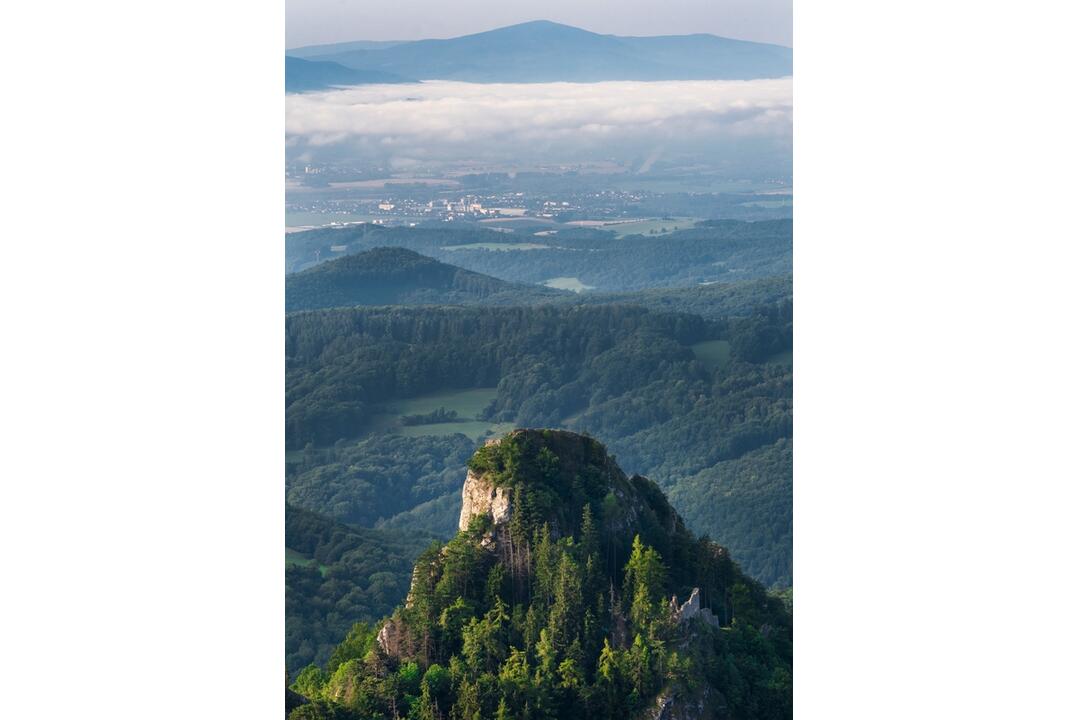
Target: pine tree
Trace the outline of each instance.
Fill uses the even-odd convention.
[[[438,709],[437,702],[434,697],[429,684],[425,681],[421,687],[421,695],[418,701],[418,705],[417,720],[442,720],[442,717]]]
[[[625,568],[624,583],[624,595],[631,598],[630,620],[638,631],[648,631],[652,623],[660,619],[664,612],[662,598],[666,572],[659,554],[651,548],[644,545],[639,536],[635,536],[631,556]]]
[[[545,607],[550,603],[554,595],[559,560],[557,547],[552,541],[549,526],[545,523],[534,535],[533,545],[535,549],[533,574],[534,582],[533,602],[539,602]]]
[[[482,720],[479,690],[479,686],[464,679],[458,687],[457,700],[452,709],[451,714],[452,720]]]
[[[590,503],[585,503],[582,513],[579,547],[580,554],[579,556],[583,562],[587,560],[599,552],[599,540],[597,531],[595,527],[591,505]]]
[[[540,631],[540,637],[536,645],[537,668],[536,677],[538,682],[544,682],[552,680],[555,674],[557,657],[556,650],[551,634],[547,628]]]
[[[548,627],[554,647],[560,651],[580,636],[580,625],[582,614],[582,588],[578,565],[574,562],[569,553],[564,553],[560,560],[555,587],[555,597],[550,613]]]

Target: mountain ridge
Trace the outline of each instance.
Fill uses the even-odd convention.
[[[395,83],[416,82],[396,74],[382,71],[347,67],[339,63],[327,60],[309,60],[286,55],[285,60],[285,93],[294,93],[332,89],[341,86],[381,83]]]
[[[444,263],[406,248],[385,246],[337,258],[286,276],[286,312],[356,305],[472,304],[501,297],[523,302],[545,298],[554,299],[572,293],[543,287],[511,282]]]
[[[658,36],[628,36],[606,35],[541,19],[452,38],[398,42],[385,46],[372,46],[364,41],[353,42],[354,49],[342,50],[342,42],[327,47],[327,53],[318,53],[318,46],[303,48],[305,58],[332,61],[350,68],[385,71],[422,80],[453,80],[484,83],[513,82],[596,82],[618,80],[694,80],[717,79],[739,80],[784,77],[792,74],[792,49],[784,46],[725,38],[705,33]]]

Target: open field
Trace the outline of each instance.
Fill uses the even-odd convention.
[[[306,566],[311,560],[311,558],[299,552],[286,547],[285,550],[285,562],[286,566],[293,565],[297,565]],[[320,573],[325,575],[327,568],[325,565],[320,564],[318,569]]]
[[[494,423],[474,419],[496,397],[496,388],[477,388],[442,392],[393,402],[387,405],[387,412],[378,415],[375,420],[375,430],[408,437],[431,435],[439,436],[460,433],[477,440],[490,431],[494,433],[507,432],[514,427],[505,423]],[[402,416],[428,414],[440,408],[456,412],[461,421],[402,426],[399,421]]]
[[[697,218],[680,217],[665,219],[651,219],[628,223],[621,223],[615,226],[604,228],[614,231],[617,237],[624,237],[630,235],[668,234],[676,230],[692,228],[698,220]]]
[[[604,220],[580,220],[567,222],[566,225],[572,227],[585,227],[614,232],[617,237],[639,234],[666,234],[679,229],[686,229],[692,227],[701,218],[685,217],[669,217],[665,218],[651,218]]]
[[[741,203],[742,206],[747,207],[754,207],[774,209],[788,207],[792,207],[793,203],[791,198],[775,200],[760,200]]]
[[[497,387],[446,391],[395,401],[387,405],[387,410],[397,415],[407,415],[426,414],[441,408],[456,412],[460,419],[473,419],[496,397]]]
[[[731,357],[731,350],[729,341],[723,340],[713,340],[692,345],[691,348],[696,358],[708,367],[723,369],[730,363]]]
[[[353,223],[370,222],[377,218],[369,214],[346,212],[332,212],[286,211],[285,216],[285,227],[320,227],[329,225],[333,223]]]
[[[415,185],[434,186],[457,187],[461,185],[460,181],[443,178],[417,177],[415,178],[394,178],[350,181],[336,182],[330,182],[328,187],[335,188],[355,189],[372,188],[384,188],[396,185]]]
[[[498,225],[504,225],[508,226],[515,225],[555,225],[559,224],[555,219],[533,216],[523,216],[514,215],[507,217],[500,217],[483,219],[478,222],[483,226]]]
[[[449,251],[466,250],[475,250],[480,249],[496,251],[522,251],[542,249],[549,249],[549,246],[536,243],[499,243],[482,242],[467,244],[441,247],[441,249]]]
[[[451,435],[459,433],[477,441],[489,433],[493,435],[501,435],[514,429],[514,425],[510,423],[491,423],[484,421],[468,421],[466,422],[436,423],[427,425],[405,426],[395,430],[393,434],[410,437],[430,435],[434,436]]]
[[[579,293],[587,290],[594,289],[594,286],[585,285],[576,277],[555,277],[544,282],[545,286],[556,289],[569,290]]]

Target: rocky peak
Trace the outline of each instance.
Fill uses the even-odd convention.
[[[595,522],[599,522],[602,507],[604,525],[599,532],[631,538],[647,515],[651,526],[673,533],[683,525],[657,486],[647,479],[636,475],[628,477],[601,443],[588,436],[568,431],[545,429],[517,429],[500,438],[487,441],[470,460],[462,495],[459,530],[466,531],[475,517],[485,517],[492,532],[484,537],[497,539],[501,529],[509,526],[515,512],[522,510],[532,525],[546,524],[554,537],[576,533],[581,520],[584,505],[591,504]],[[514,507],[517,498],[522,504],[521,508]]]

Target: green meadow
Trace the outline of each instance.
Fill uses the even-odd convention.
[[[714,340],[693,344],[691,348],[696,358],[708,367],[723,369],[730,363],[731,357],[731,351],[730,342],[726,340]]]
[[[375,418],[375,429],[406,437],[450,435],[460,433],[474,440],[480,439],[489,433],[495,434],[507,432],[513,428],[512,424],[492,422],[475,419],[496,396],[497,389],[493,387],[439,392],[393,402],[386,406],[386,411]],[[459,420],[455,422],[441,422],[407,426],[401,425],[400,420],[403,416],[428,414],[441,408],[456,412]]]
[[[685,230],[693,227],[699,218],[681,217],[663,219],[655,218],[632,222],[614,224],[602,227],[603,229],[613,231],[619,238],[631,235],[658,235],[668,234],[678,230]]]
[[[295,565],[306,566],[311,562],[312,558],[290,548],[285,547],[285,562],[286,566]],[[327,569],[325,565],[319,564],[318,568],[320,573],[324,575]]]

